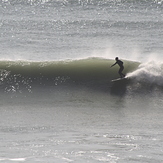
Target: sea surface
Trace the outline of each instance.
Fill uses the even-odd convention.
[[[0,143],[0,163],[18,163],[22,162],[27,163],[98,163],[102,162],[113,163],[163,163],[163,157],[163,41],[163,0],[0,0]],[[115,62],[115,57],[119,57],[123,62],[125,67],[123,72],[127,75],[125,79],[113,82],[111,80],[119,78],[118,69],[118,65],[111,67]]]

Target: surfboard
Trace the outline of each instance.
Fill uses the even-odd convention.
[[[125,78],[119,78],[111,80],[111,82],[122,81],[123,80],[127,80],[127,77],[123,77]]]

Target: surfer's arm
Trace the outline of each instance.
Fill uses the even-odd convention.
[[[111,65],[111,67],[115,66],[117,63],[117,61],[115,64]]]

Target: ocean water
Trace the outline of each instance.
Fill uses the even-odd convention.
[[[163,163],[163,130],[162,132],[163,124],[163,47],[162,41],[163,35],[163,0],[1,0],[0,3],[0,50],[0,161],[6,163],[18,162],[67,163],[71,162],[78,163],[94,163],[98,162],[121,163]],[[114,58],[118,56],[124,63],[124,69],[127,79],[115,82],[111,82],[112,79],[119,78],[117,65],[111,68],[109,67],[116,62]]]

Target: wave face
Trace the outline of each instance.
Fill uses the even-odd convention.
[[[52,86],[57,86],[65,84],[78,84],[92,86],[97,85],[101,85],[105,86],[110,83],[111,79],[118,78],[118,66],[111,68],[110,67],[115,61],[107,59],[95,58],[89,58],[85,59],[75,60],[67,61],[69,60],[61,61],[36,62],[20,61],[0,61],[0,74],[1,72],[0,78],[1,84],[7,91],[14,90],[20,90],[20,87],[25,87],[30,90],[33,85],[47,86],[51,85]],[[125,61],[125,73],[131,72],[138,67],[138,63],[129,61]]]
[[[162,63],[155,62],[141,63],[130,61],[124,61],[124,65],[125,67],[124,72],[128,79],[116,82],[111,82],[112,78],[113,79],[119,78],[118,71],[118,66],[110,67],[115,61],[107,59],[99,58],[85,58],[87,59],[58,61],[42,62],[15,61],[0,61],[0,84],[3,91],[8,92],[21,92],[25,90],[31,92],[36,87],[43,87],[47,88],[50,86],[54,88],[67,85],[70,90],[72,86],[83,86],[97,90],[109,91],[109,90],[113,93],[126,93],[127,90],[134,91],[150,92],[154,89],[163,87],[163,77],[162,70],[163,66]]]

